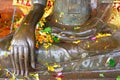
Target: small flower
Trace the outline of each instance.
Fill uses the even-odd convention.
[[[54,71],[55,70],[53,66],[48,66],[48,71]]]
[[[89,39],[93,41],[96,40],[96,37],[94,36],[95,37],[92,37]]]
[[[37,73],[35,74],[30,74],[31,77],[32,75],[35,79],[36,80],[41,80],[39,78],[39,74]]]

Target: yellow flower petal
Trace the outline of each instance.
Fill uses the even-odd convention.
[[[55,63],[54,64],[55,65],[52,67],[56,68],[61,66]]]
[[[57,78],[57,80],[63,80],[61,78]]]
[[[52,66],[48,66],[48,71],[54,71],[54,67]]]

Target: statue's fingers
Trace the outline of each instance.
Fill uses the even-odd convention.
[[[28,55],[29,57],[28,52],[28,47],[24,47],[24,58],[25,70],[25,76],[29,75],[28,74],[28,62],[29,64],[28,59]]]
[[[18,47],[16,46],[12,47],[15,49],[13,49],[14,51],[14,58],[15,60],[16,72],[17,70],[16,74],[19,75],[19,68],[18,55]]]
[[[19,58],[20,70],[22,72],[20,72],[22,76],[24,73],[24,67],[23,69],[24,65],[23,62],[24,62],[23,58],[24,54],[22,53],[24,52],[23,49],[24,51],[23,46],[20,46],[19,49]]]
[[[31,64],[32,68],[35,68],[35,50],[34,46],[31,46],[30,48],[31,56],[30,54],[31,58]]]
[[[15,65],[14,54],[14,50],[12,49],[14,49],[12,45],[11,47],[11,53],[10,57],[12,64],[13,68],[13,72],[15,75],[16,71]]]

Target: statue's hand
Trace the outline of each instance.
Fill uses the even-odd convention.
[[[30,62],[31,62],[32,69],[33,68],[35,67],[34,54],[34,49],[35,51],[34,46],[34,29],[30,29],[32,28],[28,26],[30,25],[23,25],[25,26],[21,26],[15,34],[12,41],[11,47],[11,51],[12,55],[11,56],[13,67],[14,73],[18,75],[20,74],[23,75],[27,76],[28,74],[28,67]],[[32,60],[30,61],[28,60]],[[30,55],[30,58],[29,57]]]

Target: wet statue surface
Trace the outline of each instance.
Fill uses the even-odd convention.
[[[63,72],[74,72],[75,74],[80,73],[81,75],[88,74],[86,75],[93,74],[90,76],[77,76],[80,78],[98,78],[97,74],[101,72],[105,74],[107,78],[115,78],[117,75],[120,67],[119,63],[120,56],[119,52],[120,46],[120,33],[116,26],[108,24],[107,21],[108,20],[111,8],[111,2],[104,2],[104,0],[55,0],[53,13],[48,17],[44,27],[49,26],[51,26],[52,30],[52,35],[56,36],[56,37],[60,38],[60,42],[58,43],[54,43],[47,49],[44,48],[43,45],[39,45],[38,49],[35,48],[35,26],[39,20],[42,16],[43,15],[46,2],[46,0],[36,0],[32,2],[34,3],[33,8],[28,14],[25,18],[21,24],[19,29],[13,34],[11,34],[1,39],[0,40],[0,56],[1,60],[0,62],[0,66],[2,69],[6,68],[13,72],[17,75],[23,75],[27,76],[29,74],[27,73],[36,72],[46,72],[47,70],[47,66],[46,68],[45,63],[51,64],[51,65],[55,63],[59,63],[63,69]],[[106,34],[110,34],[111,36],[104,37],[100,38],[94,40],[94,36],[98,35],[98,33]],[[111,60],[115,59],[116,62],[115,67],[110,67],[109,63],[110,58]],[[4,57],[4,52],[8,52],[6,53],[10,55],[8,57]],[[117,73],[112,76],[111,77],[109,72],[114,72],[110,74]],[[10,45],[11,45],[11,51],[7,50]],[[77,29],[74,29],[75,27],[76,26],[81,27]],[[80,42],[76,44],[77,41],[81,41]],[[62,15],[60,17],[60,15],[62,11]]]

